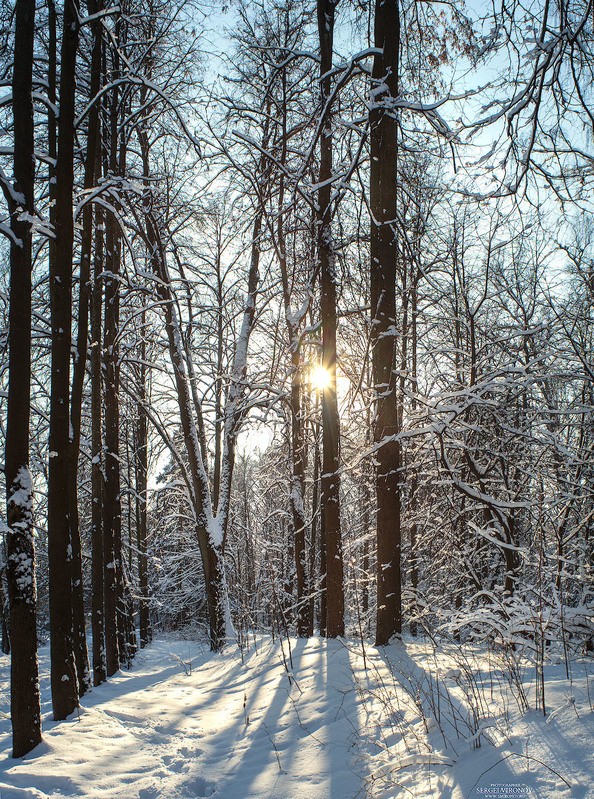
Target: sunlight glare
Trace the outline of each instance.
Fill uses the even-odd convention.
[[[312,386],[315,390],[322,391],[329,387],[331,380],[331,376],[329,371],[325,367],[318,365],[313,368],[311,372],[311,382]]]

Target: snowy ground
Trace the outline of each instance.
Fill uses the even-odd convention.
[[[571,682],[562,663],[546,666],[547,718],[535,711],[534,673],[527,668],[518,675],[532,709],[522,714],[513,695],[520,691],[520,682],[509,681],[509,670],[492,656],[410,642],[380,650],[365,646],[365,662],[360,643],[319,640],[281,642],[259,637],[244,656],[231,646],[223,655],[211,655],[199,643],[160,640],[137,657],[133,670],[119,675],[84,698],[81,712],[62,724],[51,722],[47,650],[42,651],[44,714],[44,743],[23,760],[11,760],[7,694],[8,662],[3,657],[0,673],[3,691],[0,719],[0,799],[43,799],[62,796],[101,799],[185,799],[213,796],[222,799],[340,799],[405,797],[459,799],[524,796],[569,799],[594,796],[594,713],[594,663],[573,662]]]

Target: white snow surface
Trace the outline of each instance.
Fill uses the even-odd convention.
[[[522,669],[523,686],[532,710],[521,712],[513,697],[505,669],[488,653],[411,641],[379,649],[365,645],[365,663],[360,641],[274,640],[256,635],[245,652],[230,646],[221,654],[210,654],[202,643],[160,639],[137,655],[132,670],[121,673],[83,698],[80,711],[61,723],[51,721],[47,646],[41,652],[44,741],[24,759],[11,759],[8,711],[8,658],[2,656],[0,674],[3,691],[0,718],[0,799],[45,799],[49,797],[84,797],[88,799],[186,799],[214,796],[223,799],[338,799],[412,797],[432,799],[472,799],[485,796],[566,799],[594,797],[593,661],[575,660],[569,681],[561,661],[544,668],[548,716],[534,710],[535,676],[531,668]]]

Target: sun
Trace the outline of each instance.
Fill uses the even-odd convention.
[[[329,387],[331,380],[331,374],[325,367],[318,365],[311,370],[310,377],[312,387],[316,390],[323,391]]]

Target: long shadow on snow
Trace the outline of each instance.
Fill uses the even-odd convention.
[[[288,741],[281,741],[281,734],[289,728],[279,729],[279,724],[286,707],[291,701],[293,692],[297,691],[293,681],[299,681],[299,671],[307,642],[298,640],[292,649],[292,680],[282,664],[276,659],[277,654],[272,646],[270,655],[275,658],[275,662],[263,668],[257,678],[251,677],[241,683],[249,683],[249,696],[245,695],[246,699],[243,715],[236,727],[236,733],[230,733],[228,726],[213,742],[215,746],[226,747],[228,740],[231,736],[238,746],[245,743],[243,755],[228,774],[222,787],[224,796],[249,798],[253,793],[255,781],[262,775],[262,759],[278,770],[277,783],[291,773],[291,768],[300,736],[288,734]],[[254,718],[261,696],[272,689],[273,695],[267,702],[267,709],[261,718]],[[287,796],[285,792],[279,792],[279,798]]]
[[[360,732],[356,689],[348,650],[341,641],[328,639],[325,643],[326,669],[326,689],[329,710],[334,709],[336,693],[340,694],[340,700],[329,731],[330,743],[336,731],[341,742],[340,746],[329,746],[328,763],[330,775],[330,799],[347,799],[360,796],[363,790],[362,780],[352,767],[353,752],[358,746],[361,736]]]
[[[463,730],[465,719],[472,714],[465,702],[448,690],[445,703],[442,693],[438,730],[431,730],[429,740],[435,751],[444,750],[454,755],[452,787],[443,787],[439,799],[452,799],[455,788],[460,790],[465,799],[480,799],[486,789],[505,791],[507,786],[516,786],[512,790],[529,787],[531,799],[550,799],[550,789],[537,785],[534,779],[534,764],[530,773],[526,766],[526,761],[507,742],[494,746],[483,739],[480,749],[472,749],[470,740],[472,736],[470,729]],[[395,653],[395,658],[390,658],[385,649],[378,648],[379,653],[397,684],[410,695],[416,690],[421,698],[427,718],[434,716],[435,704],[430,701],[431,692],[443,691],[443,680],[438,680],[436,676],[416,662],[408,653],[404,644],[400,643],[391,646]],[[583,797],[583,792],[577,787],[562,794],[568,797]],[[486,675],[479,669],[476,677],[480,679]]]
[[[293,799],[304,794],[306,782],[310,790],[320,789],[316,795],[325,799],[351,799],[361,793],[361,780],[350,771],[348,764],[356,722],[356,696],[347,658],[341,656],[342,643],[313,638],[308,640],[297,640],[293,647],[289,674],[278,661],[251,683],[251,696],[247,698],[245,715],[234,736],[238,746],[244,745],[244,751],[220,786],[221,795],[233,799],[247,799],[259,792],[256,783],[262,772],[262,761],[277,771],[274,787],[265,794],[272,799]],[[249,716],[256,712],[263,689],[274,691],[261,718]],[[224,746],[229,738],[229,728],[221,733],[220,745]],[[314,696],[321,699],[318,707],[312,706]],[[306,761],[302,745],[306,740],[308,744]],[[301,686],[303,685],[304,699],[301,703]],[[271,671],[277,675],[275,680],[270,679]]]

